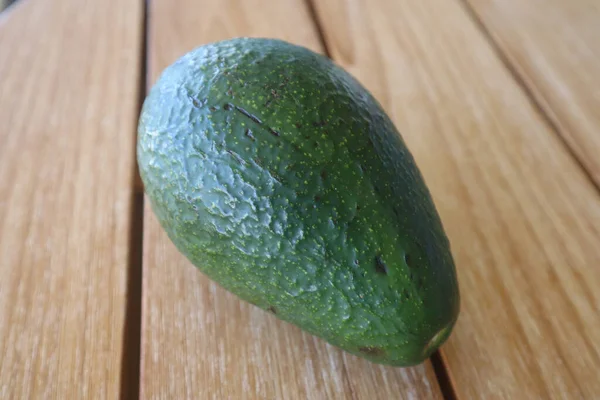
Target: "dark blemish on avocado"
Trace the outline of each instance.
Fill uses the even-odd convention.
[[[375,257],[375,268],[376,272],[382,274],[387,275],[388,273],[387,267],[385,263],[383,261],[380,254]]]
[[[318,146],[318,142],[315,142],[314,144],[314,148],[317,148]]]
[[[274,180],[281,184],[282,184],[283,181],[281,177],[277,172],[270,170],[269,171],[270,175],[272,176]]]
[[[321,197],[317,195],[315,196],[314,197],[315,202],[319,202],[321,201]]]
[[[355,259],[354,262],[355,265],[359,265],[359,260],[357,259]]]
[[[252,132],[251,129],[247,128],[245,131],[245,136],[246,136],[252,140],[253,141],[255,141],[255,137],[254,137]]]
[[[282,83],[279,86],[279,88],[283,88],[290,80],[290,78],[286,76]]]
[[[358,350],[362,353],[366,355],[373,356],[383,356],[385,352],[382,348],[371,346],[363,346],[365,347],[360,347]]]
[[[298,129],[302,128],[302,124],[300,123],[296,123],[294,124],[297,129]]]
[[[253,121],[258,124],[262,124],[262,122],[259,118],[245,110],[244,108],[237,106],[235,106],[235,109],[242,114]]]
[[[261,160],[259,159],[261,158],[256,157],[253,159],[256,164],[262,168],[264,168],[264,167]]]
[[[322,170],[320,175],[323,180],[327,179],[327,175],[328,175],[326,170]]]
[[[271,96],[267,101],[265,104],[265,107],[268,107],[271,103],[274,100],[279,99],[280,96],[276,90],[272,89],[270,90]]]
[[[410,255],[411,254],[405,253],[404,258],[405,262],[407,266],[412,268],[413,267],[412,263],[412,259]]]
[[[217,110],[217,108],[213,106],[212,106],[208,109],[212,112],[213,112]]]
[[[273,128],[269,128],[269,132],[273,135],[277,137],[281,136],[280,135],[280,133],[274,129]]]
[[[236,153],[230,150],[227,150],[228,153],[239,163],[243,165],[245,165],[245,161]]]
[[[318,122],[314,122],[311,124],[315,127],[322,127],[327,125],[327,121],[316,121]]]
[[[301,149],[299,145],[295,143],[293,143],[292,146],[295,150],[300,151],[301,151]]]
[[[273,314],[277,314],[277,311],[275,307],[274,306],[270,306],[266,309]]]
[[[358,205],[356,205],[356,211],[360,211],[361,209],[362,208]]]
[[[226,103],[223,105],[223,109],[227,111],[231,110],[233,108],[232,104],[228,103]]]
[[[206,104],[207,100],[208,99],[203,99],[202,101],[198,101],[197,99],[190,96],[187,97],[191,100],[191,101],[194,107],[198,109],[203,107]]]
[[[226,92],[228,96],[232,97],[233,96],[233,92],[231,88],[229,88],[227,92]]]

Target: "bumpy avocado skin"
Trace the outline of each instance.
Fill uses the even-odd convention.
[[[377,363],[404,366],[419,364],[447,339],[459,314],[459,290],[449,245],[434,204],[412,157],[390,119],[365,88],[327,58],[306,49],[277,40],[240,38],[206,45],[187,54],[165,70],[145,100],[139,123],[137,152],[140,171],[150,203],[165,231],[180,251],[206,275],[241,298],[260,307],[349,352]]]

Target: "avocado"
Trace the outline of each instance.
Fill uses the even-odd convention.
[[[377,363],[406,367],[422,362],[447,339],[459,314],[459,290],[449,243],[429,192],[414,161],[393,123],[373,96],[350,75],[327,58],[302,47],[274,39],[238,38],[201,46],[166,68],[145,99],[139,121],[137,155],[140,173],[153,210],[172,242],[201,272],[237,296],[317,336],[346,351]]]

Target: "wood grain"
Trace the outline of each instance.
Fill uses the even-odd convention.
[[[548,116],[600,188],[600,131],[600,39],[600,4],[594,0],[532,0],[528,1],[514,0],[499,1],[481,0],[463,0],[469,4],[506,57],[509,63]]]
[[[462,297],[462,313],[454,333],[442,352],[458,399],[600,398],[600,260],[600,198],[593,185],[511,75],[460,2],[444,0],[413,1],[409,0],[320,0],[314,2],[333,58],[358,76],[385,104],[407,141],[431,189],[449,235],[457,263]],[[598,136],[599,124],[590,118],[588,134]]]
[[[415,368],[399,369],[377,366],[344,353],[255,307],[242,302],[207,279],[180,254],[170,242],[147,205],[145,214],[142,361],[141,386],[143,398],[254,399],[330,399],[353,398],[357,399],[442,398],[430,362]],[[153,0],[150,4],[150,80],[155,81],[160,71],[184,53],[204,43],[236,36],[263,36],[276,37],[322,51],[305,3],[299,0],[284,0],[273,2],[254,0],[221,1],[167,0]]]
[[[30,0],[17,3],[0,16],[0,399],[48,399],[119,398],[125,315],[128,246],[139,64],[141,5],[139,1],[48,1]]]

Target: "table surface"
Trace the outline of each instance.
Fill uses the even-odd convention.
[[[155,398],[160,399],[351,399],[600,398],[600,39],[600,3],[596,0],[249,0],[21,0],[0,15],[0,398],[9,399]],[[144,94],[165,67],[186,52],[204,43],[237,36],[278,37],[328,55],[356,76],[379,99],[397,125],[425,177],[451,241],[462,293],[461,316],[452,336],[432,360],[411,369],[377,366],[342,352],[259,309],[241,302],[207,279],[175,250],[147,205],[135,166],[136,121]]]

